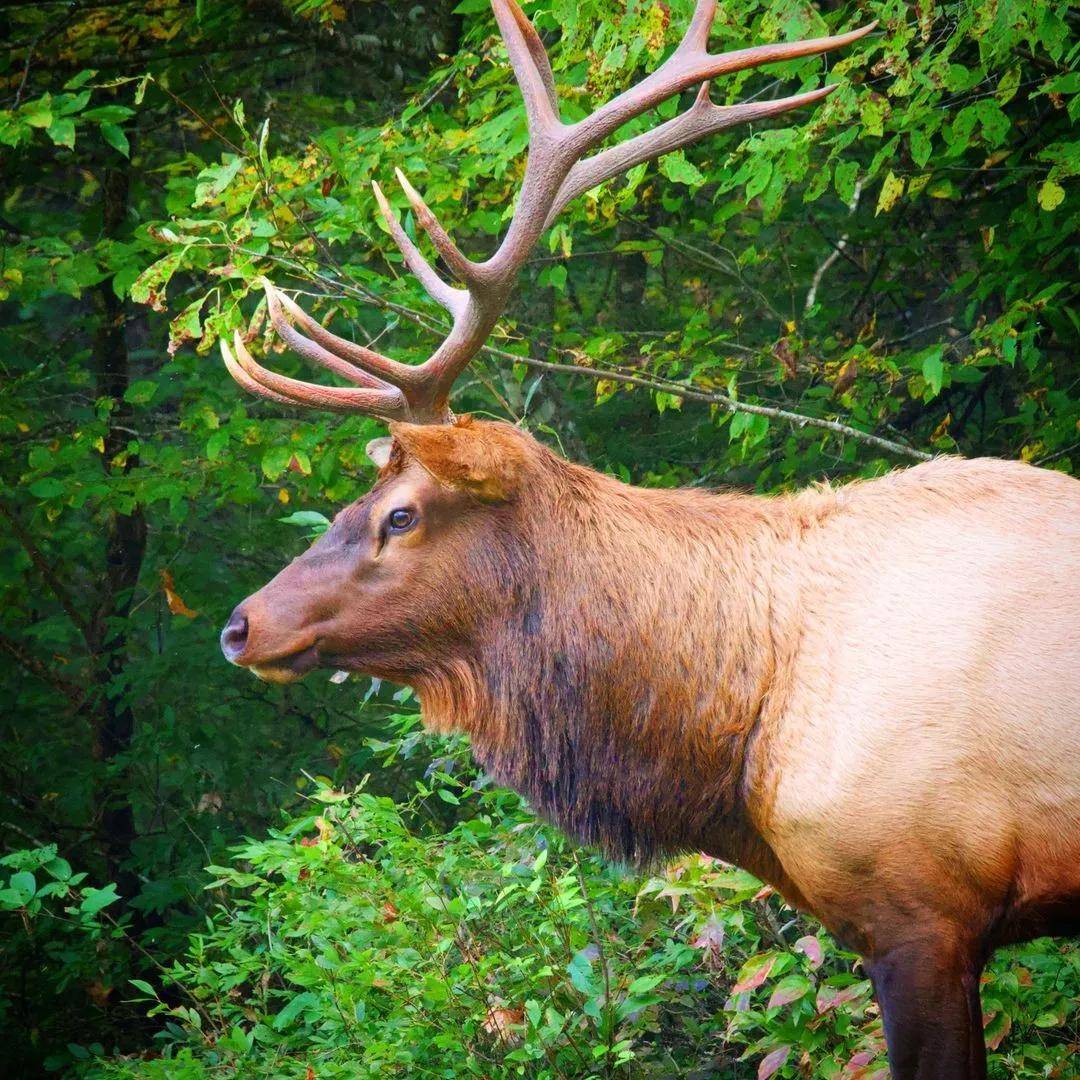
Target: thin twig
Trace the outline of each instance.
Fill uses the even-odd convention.
[[[804,312],[809,312],[815,303],[819,287],[825,274],[831,267],[843,254],[848,242],[849,234],[845,232],[837,242],[830,253],[816,270],[813,276],[811,287],[808,291],[804,305]],[[863,181],[861,177],[855,184],[853,196],[848,206],[849,217],[855,214],[861,195]]]

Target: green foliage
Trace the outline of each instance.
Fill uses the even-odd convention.
[[[12,6],[1,11],[0,471],[0,669],[10,690],[0,727],[1,849],[15,858],[0,882],[0,1023],[19,1070],[141,1050],[162,1033],[171,1076],[217,1069],[209,1054],[302,1076],[299,1038],[314,1032],[326,1062],[345,1070],[351,1043],[324,982],[298,983],[299,959],[263,956],[267,987],[250,982],[256,914],[308,951],[320,917],[341,926],[341,941],[385,931],[417,970],[447,972],[453,992],[430,1009],[389,950],[377,959],[394,999],[363,983],[349,991],[371,1014],[346,1020],[377,1040],[391,1066],[423,1030],[435,1040],[427,1068],[450,1061],[586,1075],[629,1055],[644,1068],[698,1067],[742,1047],[786,1074],[848,1065],[880,1045],[860,974],[821,936],[822,964],[787,946],[814,928],[786,926],[791,913],[718,884],[728,872],[692,860],[659,888],[617,873],[535,827],[510,798],[439,783],[417,805],[411,796],[424,765],[405,747],[387,766],[379,748],[407,696],[372,686],[360,707],[352,686],[264,687],[221,662],[215,637],[235,601],[263,582],[374,477],[362,447],[381,430],[373,421],[300,415],[245,397],[217,360],[217,340],[239,329],[253,352],[286,374],[312,376],[269,335],[259,282],[267,274],[338,332],[416,362],[437,344],[441,318],[408,275],[378,216],[369,183],[380,180],[413,237],[417,225],[391,174],[402,167],[470,255],[489,253],[506,225],[523,171],[525,121],[486,0],[408,4],[298,0],[181,4]],[[731,483],[768,492],[820,478],[875,474],[925,451],[1004,455],[1077,470],[1077,121],[1080,110],[1075,11],[1056,0],[821,5],[785,0],[730,0],[716,19],[714,50],[850,28],[876,16],[881,29],[845,52],[730,76],[711,89],[717,104],[838,84],[820,107],[720,135],[586,194],[568,209],[535,254],[490,351],[474,363],[454,405],[525,423],[574,458],[654,486]],[[617,17],[599,0],[526,3],[549,45],[568,122],[657,67],[685,27],[692,0],[626,0]],[[1043,943],[998,961],[985,992],[998,1075],[1042,1075],[1075,1037],[1075,951]],[[457,972],[466,954],[443,914],[420,921],[429,858],[485,951],[481,960],[510,1011],[537,1002],[512,1044],[483,1030],[486,1015]],[[312,848],[291,843],[305,827],[295,782],[306,770],[348,791],[370,770],[363,793],[325,812],[332,833]],[[229,870],[260,877],[205,889],[204,865],[223,865],[241,836],[261,837],[284,809],[291,823]],[[375,862],[358,859],[339,825],[353,817],[393,827]],[[127,990],[129,977],[150,981],[169,1008],[191,1008],[213,1038],[198,1040],[190,1015],[154,1015]],[[543,917],[577,858],[600,938],[584,905]],[[386,930],[356,918],[366,894],[406,912]],[[213,961],[245,972],[230,988],[198,964],[199,932]],[[632,982],[663,975],[634,994],[663,999],[618,1016]],[[537,904],[496,902],[501,889],[537,883]],[[424,886],[412,892],[386,861],[390,849]],[[443,1047],[455,1025],[470,1036],[463,1050]],[[541,835],[549,863],[533,874]]]
[[[684,1075],[709,1063],[728,1077],[886,1077],[880,1017],[857,961],[745,872],[701,856],[688,856],[648,876],[635,875],[569,845],[560,833],[538,823],[513,795],[488,788],[468,765],[467,746],[444,743],[409,797],[398,800],[310,785],[304,809],[262,839],[234,847],[229,864],[207,868],[215,911],[166,971],[132,982],[129,992],[161,1021],[157,1061],[98,1062],[84,1074],[96,1077],[288,1077],[477,1076],[591,1077]],[[1011,951],[995,961],[984,989],[994,1076],[1043,1077],[1066,1066],[1077,1019],[1068,1015],[1080,992],[1080,962],[1069,946],[1044,944]],[[405,715],[402,735],[378,745],[383,754],[410,753],[412,717]],[[453,822],[443,825],[446,803],[456,807]]]

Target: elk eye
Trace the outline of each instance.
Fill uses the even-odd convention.
[[[411,510],[399,508],[391,511],[388,520],[390,531],[399,533],[408,530],[415,522],[415,515]]]

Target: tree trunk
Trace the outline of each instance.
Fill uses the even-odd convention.
[[[127,663],[127,620],[146,549],[146,523],[141,507],[136,506],[128,513],[110,512],[107,528],[103,584],[92,625],[99,692],[94,720],[96,749],[105,772],[97,797],[101,841],[110,879],[117,882],[120,893],[129,899],[138,892],[138,879],[130,867],[131,851],[136,834],[133,809],[123,766],[117,761],[130,751],[136,721],[126,691],[115,689]],[[120,465],[112,464],[130,437],[119,428],[129,426],[131,408],[123,399],[130,380],[125,304],[113,292],[111,279],[96,285],[92,299],[96,323],[92,350],[97,396],[111,398],[115,403],[105,441],[104,468],[126,472],[137,465],[137,456],[131,455]],[[106,169],[101,189],[104,203],[103,230],[106,236],[118,236],[123,228],[128,206],[129,170],[126,164]]]

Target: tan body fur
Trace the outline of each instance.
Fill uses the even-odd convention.
[[[1001,943],[1080,928],[1080,482],[1015,462],[941,459],[875,480],[775,497],[637,488],[564,461],[522,432],[501,423],[462,422],[454,426],[394,425],[393,453],[372,493],[340,514],[328,534],[236,611],[222,640],[230,659],[276,681],[298,677],[317,665],[361,671],[416,686],[430,727],[468,732],[478,761],[572,834],[633,862],[685,850],[705,851],[753,870],[863,954],[884,1011],[895,1078],[984,1076],[978,974],[990,951]],[[388,529],[396,508],[408,508],[408,528]]]
[[[909,932],[914,914],[982,934],[990,923],[1002,941],[1054,899],[1080,905],[1080,488],[1074,480],[1009,462],[944,460],[820,497],[836,502],[835,511],[787,552],[777,552],[782,582],[798,595],[798,655],[783,709],[754,745],[751,814],[813,912],[863,951],[876,951]]]

